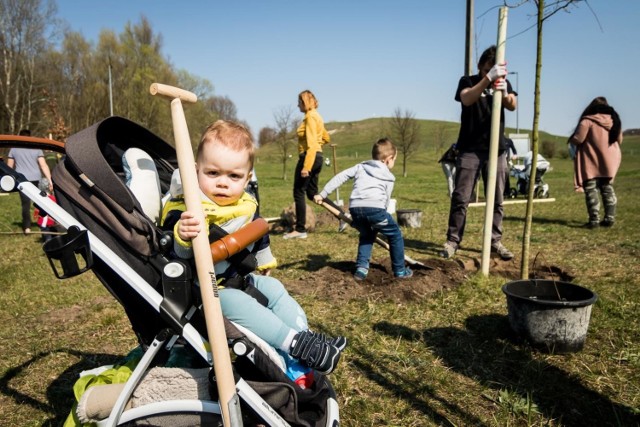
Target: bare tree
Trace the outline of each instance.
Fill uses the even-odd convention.
[[[415,118],[415,114],[408,110],[403,111],[397,106],[391,119],[390,124],[393,140],[402,158],[402,171],[403,177],[407,177],[407,162],[418,150],[421,144],[419,137],[419,123]]]
[[[258,146],[262,147],[277,140],[277,133],[275,129],[271,127],[264,127],[259,131],[258,140]]]
[[[295,145],[292,133],[295,128],[294,108],[292,106],[280,107],[274,114],[276,140],[279,150],[279,156],[282,163],[282,179],[287,180],[287,162],[293,151],[294,151]]]
[[[213,111],[217,114],[220,119],[237,121],[237,109],[235,105],[228,96],[215,96],[210,99],[210,106]]]
[[[434,121],[432,139],[433,137],[434,151],[438,157],[446,150],[448,131],[446,123],[439,121],[435,123]]]
[[[35,121],[33,117],[44,104],[44,99],[41,92],[42,86],[38,70],[40,60],[47,47],[49,22],[54,22],[55,7],[54,3],[38,0],[0,0],[0,117],[2,124],[1,132],[16,133],[19,128],[32,126]]]

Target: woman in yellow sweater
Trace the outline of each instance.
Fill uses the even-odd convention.
[[[322,145],[330,141],[330,137],[324,126],[324,122],[317,110],[318,102],[312,91],[306,90],[300,93],[298,97],[298,106],[301,112],[305,114],[302,124],[297,128],[299,157],[295,170],[293,195],[295,203],[296,217],[295,229],[291,232],[284,235],[284,239],[299,238],[307,238],[305,225],[306,213],[306,204],[305,195],[311,201],[318,190],[318,178],[322,168],[323,159],[322,152]]]

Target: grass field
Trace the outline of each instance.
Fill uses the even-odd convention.
[[[600,297],[593,307],[586,345],[582,351],[566,355],[545,354],[532,350],[528,345],[508,339],[506,302],[501,287],[507,279],[491,273],[488,278],[473,273],[456,289],[443,291],[419,301],[398,304],[376,297],[336,304],[331,295],[318,294],[313,288],[299,298],[315,328],[349,337],[350,342],[340,366],[331,378],[338,394],[342,426],[389,426],[640,426],[640,262],[640,210],[640,138],[634,136],[623,143],[623,164],[615,184],[618,200],[617,223],[612,229],[587,230],[581,227],[587,221],[584,195],[573,193],[571,160],[551,157],[553,170],[545,176],[556,202],[535,204],[531,252],[547,265],[558,266],[575,276],[574,282],[595,291]],[[56,280],[35,236],[6,233],[19,231],[19,200],[16,194],[0,197],[0,329],[0,425],[15,426],[61,425],[73,401],[71,387],[80,371],[116,361],[137,345],[122,308],[89,273],[63,281]],[[409,161],[407,178],[398,177],[394,194],[400,208],[423,209],[422,228],[404,230],[408,255],[417,259],[435,257],[444,240],[448,209],[445,180],[438,164],[439,149],[425,142],[419,153]],[[282,267],[273,273],[285,283],[314,274],[308,262],[315,255],[335,261],[352,261],[357,243],[354,232],[338,234],[334,226],[317,229],[306,241],[285,241],[278,235],[272,236],[272,247]],[[256,166],[264,217],[278,216],[291,202],[292,179],[282,180],[282,168],[272,147],[260,151]],[[340,170],[367,158],[370,146],[384,128],[375,121],[336,124],[337,161]],[[470,208],[465,239],[459,259],[478,258],[482,238],[483,208]],[[525,204],[506,207],[504,243],[520,256]],[[334,174],[332,165],[321,172],[322,185]],[[341,198],[348,199],[349,187],[341,188]],[[376,248],[374,258],[386,255]],[[294,167],[293,158],[288,165],[290,174]]]

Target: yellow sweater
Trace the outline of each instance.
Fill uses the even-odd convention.
[[[298,145],[299,153],[306,153],[302,170],[311,171],[317,152],[322,152],[321,146],[325,143],[330,142],[330,137],[324,126],[324,121],[316,109],[310,109],[305,115],[301,124],[297,130],[298,140]]]

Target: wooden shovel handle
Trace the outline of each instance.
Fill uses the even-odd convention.
[[[153,83],[150,87],[150,93],[153,95],[159,95],[172,100],[175,99],[179,99],[183,102],[190,103],[197,103],[197,96],[193,93],[189,91],[179,88],[172,86],[159,83]]]
[[[224,260],[236,254],[249,245],[263,237],[269,230],[269,224],[262,218],[258,218],[241,229],[229,234],[210,244],[211,251],[214,263]]]
[[[192,240],[192,244],[202,302],[202,306],[213,360],[213,364],[216,380],[224,427],[233,427],[242,426],[242,420],[236,386],[232,368],[216,280],[211,251],[206,233],[200,233]],[[163,96],[171,99],[171,114],[175,140],[176,153],[184,194],[186,208],[194,214],[201,224],[205,224],[205,218],[201,203],[193,152],[183,108],[182,101],[189,102],[195,102],[198,98],[188,91],[170,86],[155,83],[150,86],[150,94]]]

